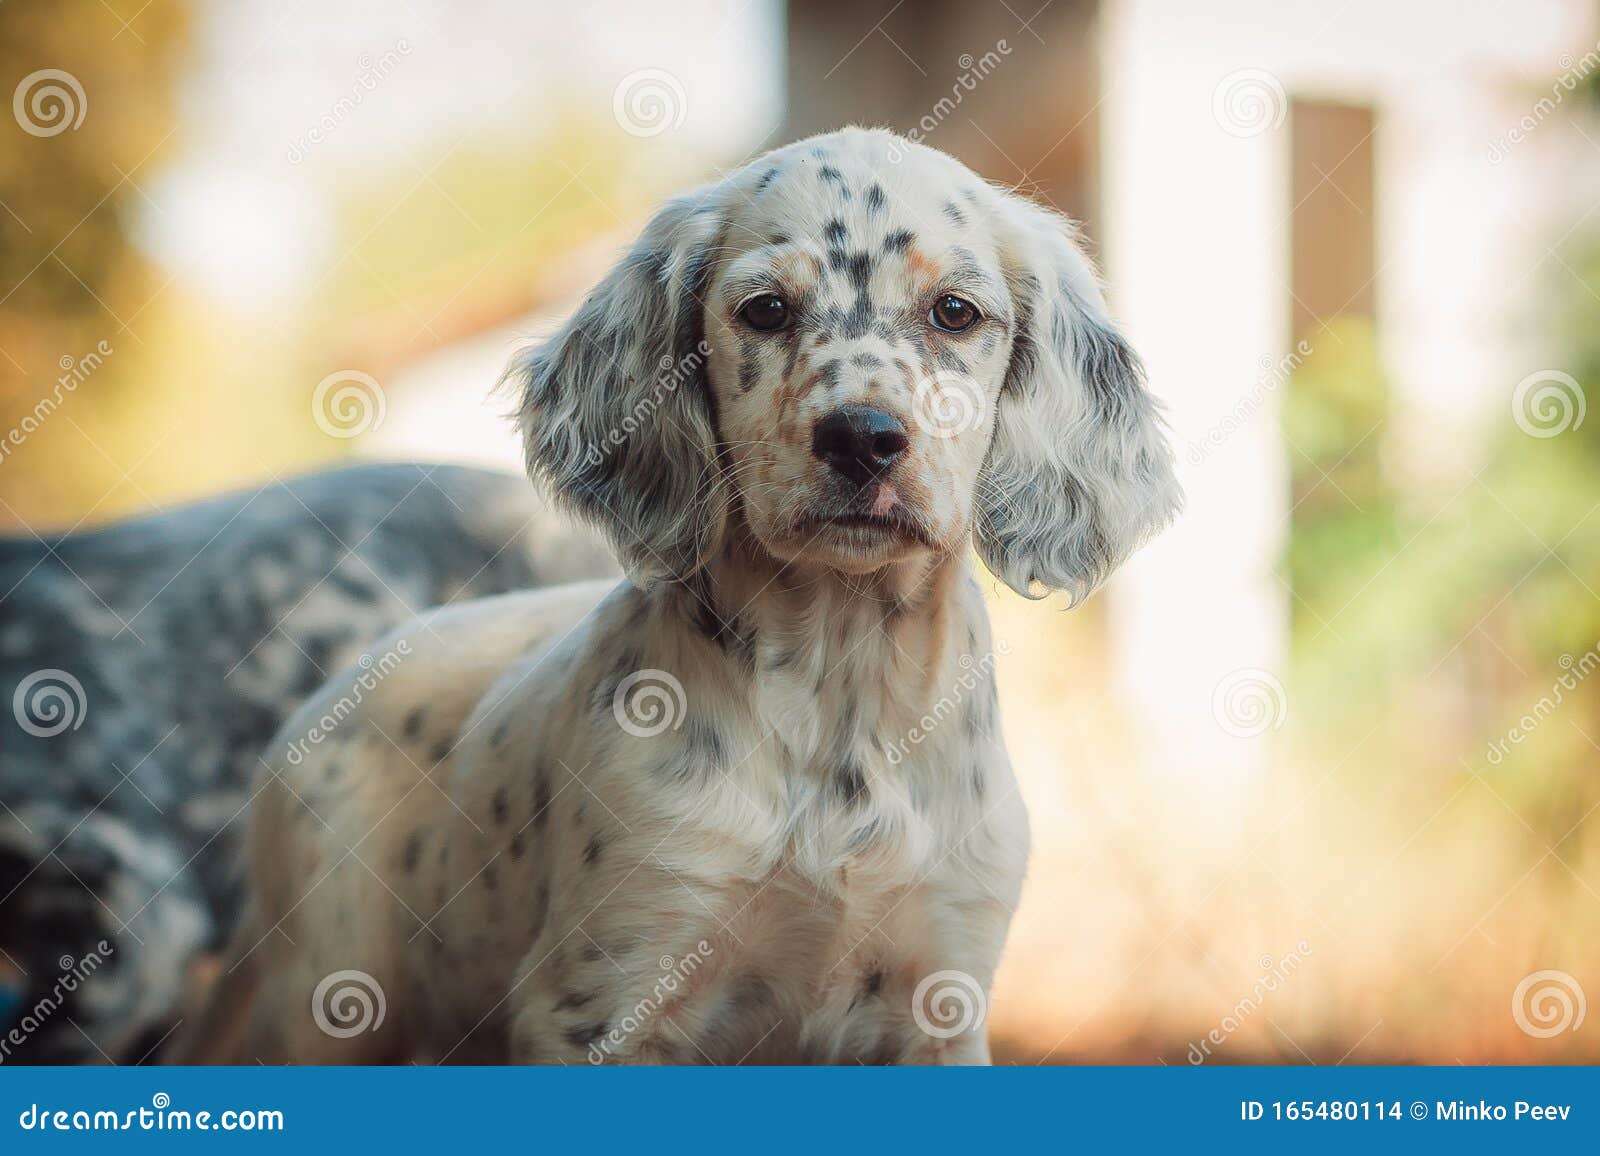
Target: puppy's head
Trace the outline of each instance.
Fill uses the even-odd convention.
[[[735,520],[771,555],[856,574],[920,554],[957,552],[972,534],[988,567],[1020,593],[1063,589],[1080,599],[1176,510],[1179,499],[1166,443],[1136,356],[1108,321],[1098,285],[1067,221],[988,185],[951,158],[885,133],[851,129],[791,145],[662,208],[630,251],[552,340],[522,355],[509,372],[522,388],[521,420],[530,470],[568,504],[606,529],[629,569],[642,579],[686,576],[709,559]]]

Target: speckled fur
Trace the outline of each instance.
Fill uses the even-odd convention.
[[[993,571],[1027,594],[1061,588],[1080,598],[1177,508],[1168,452],[1135,358],[1107,320],[1093,276],[1062,221],[985,184],[947,157],[882,133],[849,130],[780,149],[719,184],[669,204],[562,331],[513,365],[531,469],[569,507],[604,529],[629,568],[629,581],[519,595],[448,609],[402,631],[419,656],[383,683],[339,735],[296,766],[274,755],[253,838],[257,912],[188,1057],[238,1061],[810,1062],[971,1063],[989,1059],[981,1029],[945,1037],[919,1028],[912,994],[934,972],[958,970],[987,992],[1022,884],[1028,829],[996,720],[988,620],[966,556],[973,539]],[[818,522],[863,500],[812,454],[811,426],[835,406],[865,400],[905,416],[912,442],[892,471],[901,533]],[[329,1035],[306,1012],[319,981],[350,968],[367,973],[388,996],[383,1026],[346,1037]],[[953,437],[933,437],[910,413],[918,380],[956,369],[983,389],[982,419]],[[741,301],[766,289],[798,303],[790,330],[757,334],[735,320]],[[959,337],[936,332],[924,320],[931,297],[951,291],[977,301],[985,322]],[[670,689],[644,727],[625,710],[641,672]],[[346,690],[337,679],[280,732],[280,751]],[[661,372],[688,359],[697,371],[663,392]],[[647,420],[609,439],[646,402]]]
[[[543,509],[516,477],[463,467],[393,463],[330,470],[74,535],[0,540],[0,966],[0,986],[18,987],[11,1016],[0,1014],[4,1034],[56,984],[63,957],[81,958],[103,939],[113,950],[91,980],[2,1057],[10,1062],[136,1061],[167,1036],[196,977],[196,961],[225,947],[243,897],[238,862],[252,777],[265,744],[307,694],[362,653],[375,638],[434,604],[615,571],[603,543]],[[64,669],[84,687],[78,726],[45,736],[24,732],[13,709],[14,690],[41,669]]]

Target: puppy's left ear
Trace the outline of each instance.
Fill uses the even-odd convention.
[[[1122,561],[1173,518],[1182,504],[1158,403],[1148,391],[1140,359],[1110,321],[1092,265],[1079,248],[1071,222],[1019,198],[1002,193],[1002,257],[1017,319],[1008,371],[998,399],[994,434],[981,475],[975,521],[976,545],[988,568],[1015,590],[1031,598],[1062,589],[1076,603],[1089,595]]]

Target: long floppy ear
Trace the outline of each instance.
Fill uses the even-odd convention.
[[[701,304],[722,233],[722,187],[713,185],[672,201],[659,210],[634,245],[552,338],[518,355],[505,375],[521,392],[518,416],[529,474],[546,484],[559,504],[598,526],[607,536],[631,576],[644,581],[687,576],[707,560],[720,540],[727,514],[727,491],[715,461],[713,422],[705,376],[707,358]]]
[[[1148,392],[1139,358],[1109,320],[1094,270],[1078,246],[1071,222],[1007,193],[1001,217],[1003,253],[1017,324],[1008,372],[998,399],[994,434],[982,472],[975,522],[976,543],[986,566],[1016,591],[1032,598],[1063,589],[1075,603],[1086,597],[1132,552],[1173,518],[1182,503],[1157,402]]]

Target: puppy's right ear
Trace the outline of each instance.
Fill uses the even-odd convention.
[[[724,189],[717,184],[669,202],[650,222],[638,241],[551,339],[517,356],[505,375],[521,392],[518,417],[529,475],[546,484],[561,505],[602,528],[631,576],[641,580],[685,577],[707,561],[721,540],[728,504],[726,485],[715,462],[715,438],[705,377],[708,356],[701,307],[724,226]]]

